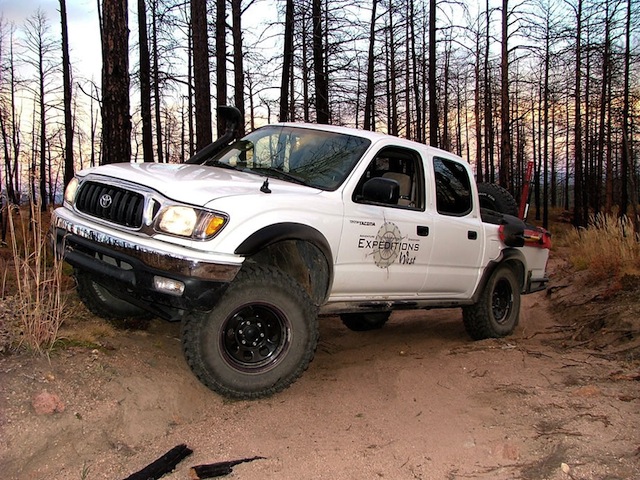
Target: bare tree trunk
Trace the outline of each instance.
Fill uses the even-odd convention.
[[[234,69],[234,89],[235,105],[243,115],[245,110],[244,101],[244,77],[243,54],[242,38],[241,17],[241,0],[231,0],[232,10],[232,26]],[[244,136],[245,132],[245,125],[243,120],[237,127],[237,132],[239,136]]]
[[[218,106],[226,105],[227,101],[227,92],[226,41],[226,0],[216,0],[216,16],[215,33],[216,43],[215,47],[216,59],[216,101]],[[217,118],[217,129],[218,137],[222,136],[227,128],[223,119]]]
[[[370,26],[369,43],[367,66],[365,103],[364,110],[364,123],[363,128],[366,130],[371,130],[375,131],[375,114],[374,99],[375,89],[374,66],[374,61],[375,27],[377,3],[377,0],[372,0],[372,9]]]
[[[153,0],[152,19],[153,64],[153,85],[154,101],[155,123],[157,162],[162,163],[167,162],[163,148],[163,129],[161,111],[162,100],[160,93],[159,51],[157,32],[158,21],[157,14],[159,3],[157,0]]]
[[[61,27],[63,64],[63,97],[64,107],[65,129],[64,182],[65,188],[74,176],[74,162],[73,139],[74,135],[73,122],[71,111],[72,92],[69,51],[67,25],[66,0],[60,0]]]
[[[194,137],[195,133],[194,124],[194,91],[193,84],[194,86],[193,57],[193,33],[191,27],[188,31],[188,44],[187,89],[187,98],[188,134],[188,156],[191,157],[195,152],[195,146]]]
[[[549,188],[548,181],[549,155],[549,147],[548,143],[549,135],[549,98],[550,94],[549,89],[550,53],[550,30],[549,19],[547,16],[547,23],[545,31],[545,45],[543,83],[543,112],[544,118],[543,123],[544,127],[543,140],[543,199],[543,228],[548,229],[548,223],[549,205],[548,192]]]
[[[609,1],[606,0],[605,5],[606,12],[605,17],[604,49],[602,63],[602,80],[599,119],[597,154],[597,175],[598,179],[606,178],[604,174],[604,159],[606,124],[606,115],[608,99],[607,97],[609,81],[610,43],[610,34]],[[599,179],[595,194],[594,203],[597,213],[599,212],[603,202],[601,196],[602,190],[602,186]]]
[[[482,136],[482,129],[480,105],[480,93],[481,87],[480,64],[481,57],[480,48],[480,33],[478,29],[476,33],[476,46],[474,72],[474,112],[476,147],[476,175],[477,182],[481,183],[485,181],[483,170],[483,166],[482,153],[483,149]]]
[[[324,55],[325,55],[324,32],[322,22],[322,8],[321,0],[312,0],[313,34],[313,59],[315,87],[316,113],[316,121],[320,124],[329,124],[328,81],[326,74]]]
[[[397,136],[399,132],[398,125],[398,107],[396,99],[397,99],[397,84],[396,80],[397,75],[395,59],[396,58],[395,37],[393,17],[393,10],[392,1],[390,0],[389,7],[389,55],[388,62],[390,81],[390,127],[389,131],[391,135]]]
[[[288,109],[289,107],[289,93],[292,97],[294,92],[289,92],[289,88],[290,76],[292,75],[293,63],[294,20],[294,5],[293,0],[286,0],[284,41],[283,64],[282,71],[280,93],[280,106],[279,121],[284,122],[289,121]]]
[[[438,126],[439,120],[438,116],[437,95],[436,62],[436,16],[437,4],[436,0],[429,0],[429,59],[428,74],[429,96],[429,144],[434,147],[438,147]]]
[[[443,100],[442,135],[441,148],[448,151],[451,151],[451,143],[449,129],[449,101],[450,93],[449,95],[450,72],[450,43],[448,40],[445,47],[444,69],[443,73],[444,81],[442,96]]]
[[[484,111],[485,133],[485,181],[490,182],[495,182],[494,169],[494,130],[493,121],[491,81],[490,80],[490,64],[489,60],[491,35],[490,34],[490,17],[489,0],[486,0],[486,21],[485,44],[484,67]]]
[[[411,48],[411,57],[412,83],[414,92],[414,96],[416,116],[416,133],[415,137],[417,142],[424,142],[425,136],[423,132],[422,107],[420,91],[420,85],[418,71],[418,60],[415,47],[415,9],[414,0],[409,0],[410,15],[409,19],[410,31],[409,44]]]
[[[9,64],[10,78],[11,76],[10,87],[11,119],[11,141],[13,157],[11,164],[9,156],[7,159],[7,189],[10,201],[17,205],[20,201],[20,186],[19,161],[21,149],[21,142],[19,124],[20,124],[17,112],[16,95],[16,87],[15,66],[13,44],[14,46],[13,35],[14,31],[12,29],[10,40]]]
[[[640,233],[640,220],[638,213],[637,182],[636,182],[634,165],[631,147],[630,110],[630,84],[629,80],[630,74],[631,53],[630,49],[631,35],[631,0],[627,0],[627,12],[625,30],[624,77],[624,85],[622,119],[623,123],[622,128],[622,155],[621,159],[622,173],[621,177],[622,187],[622,197],[620,209],[620,215],[627,215],[628,205],[631,202],[632,216],[631,220],[636,234]]]
[[[128,66],[128,4],[126,0],[103,0],[103,37],[102,50],[103,54],[102,85],[103,98],[102,107],[102,162],[106,164],[111,163],[131,161],[131,127],[129,89],[130,82]]]
[[[501,146],[500,159],[499,184],[506,189],[512,191],[513,187],[512,182],[510,165],[512,158],[512,144],[510,126],[511,119],[510,114],[509,81],[508,21],[510,16],[508,9],[508,0],[502,0],[502,31],[501,54]]]
[[[195,114],[196,146],[196,152],[212,142],[212,126],[209,59],[209,52],[207,28],[207,15],[206,0],[191,0],[191,27],[193,42],[193,60],[194,82]]]
[[[586,206],[583,205],[583,164],[582,131],[581,96],[582,96],[581,85],[582,76],[581,75],[581,61],[582,51],[581,47],[582,35],[582,14],[583,0],[578,0],[578,4],[576,14],[577,24],[576,47],[575,85],[574,106],[574,148],[575,168],[574,191],[574,217],[573,222],[576,227],[582,226],[586,226],[585,217]]]
[[[140,71],[139,75],[141,102],[142,137],[143,157],[143,162],[153,162],[153,141],[152,136],[151,103],[150,68],[148,41],[147,36],[146,11],[145,0],[137,0],[138,14],[138,31]]]

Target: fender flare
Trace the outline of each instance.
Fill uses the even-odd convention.
[[[521,293],[525,291],[527,286],[527,264],[525,256],[520,250],[513,248],[508,248],[503,250],[502,250],[498,258],[489,262],[481,278],[473,295],[473,303],[477,303],[481,294],[489,280],[497,268],[500,266],[508,263],[517,266],[517,270],[515,270],[516,276],[520,283]]]
[[[326,258],[330,278],[333,278],[333,255],[328,242],[322,233],[314,228],[304,224],[290,222],[273,224],[262,228],[252,234],[241,243],[236,249],[234,253],[245,257],[251,256],[260,250],[281,241],[290,240],[295,240],[306,241],[317,247]]]

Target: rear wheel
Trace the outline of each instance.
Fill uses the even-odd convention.
[[[347,313],[340,316],[343,323],[346,327],[353,331],[368,331],[382,328],[388,320],[390,316],[390,312],[368,312],[366,313]]]
[[[92,275],[76,269],[75,274],[78,295],[85,306],[94,314],[108,321],[115,327],[125,329],[144,329],[148,328],[150,321],[153,317],[151,313],[132,304],[118,297],[112,293],[105,287],[95,281]]]
[[[503,337],[512,333],[518,323],[520,307],[520,295],[519,284],[513,271],[505,265],[497,268],[489,280],[483,291],[479,300],[476,304],[468,307],[463,307],[463,319],[466,331],[475,340]]]
[[[305,371],[314,355],[318,339],[317,310],[304,289],[289,276],[276,268],[255,265],[243,268],[212,312],[205,314],[191,314],[183,319],[182,332],[183,351],[188,364],[197,377],[209,388],[227,397],[242,399],[257,398],[271,395],[288,387]]]

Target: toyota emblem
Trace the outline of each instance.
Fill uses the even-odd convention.
[[[102,208],[107,208],[111,206],[112,202],[112,197],[108,194],[104,194],[99,198],[99,203]]]

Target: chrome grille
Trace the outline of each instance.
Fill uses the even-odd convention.
[[[144,205],[144,196],[138,193],[134,192],[118,187],[89,181],[84,183],[81,187],[76,198],[76,207],[79,211],[98,218],[121,225],[132,228],[140,228],[142,225]]]

